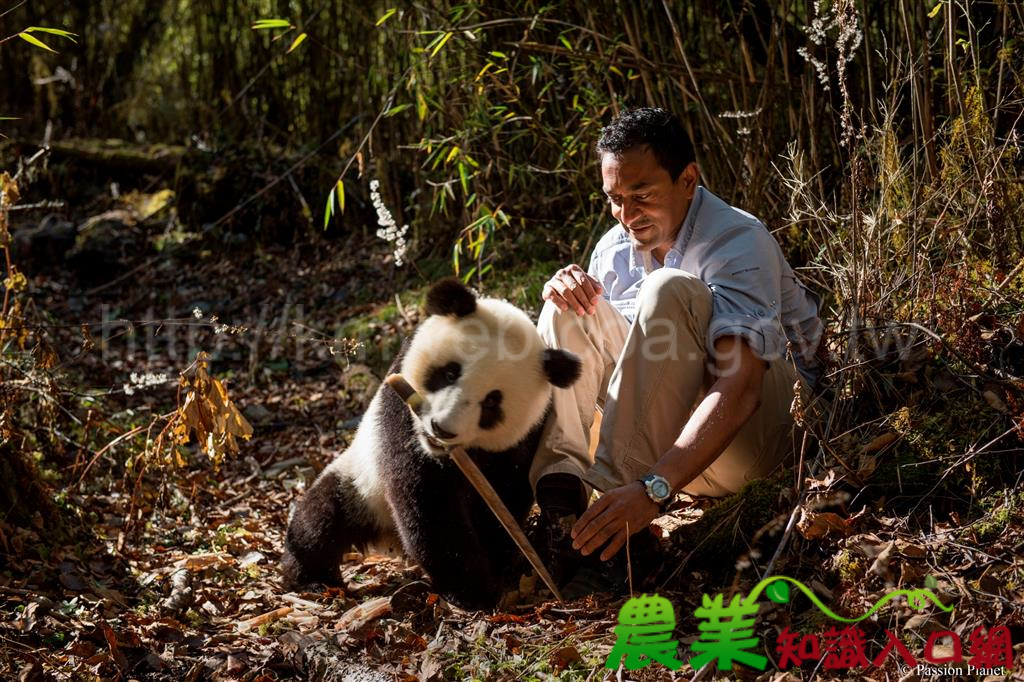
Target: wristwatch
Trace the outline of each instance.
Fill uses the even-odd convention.
[[[672,491],[671,486],[665,478],[657,474],[650,473],[639,480],[643,485],[647,496],[663,510],[666,508],[668,503],[672,497]]]

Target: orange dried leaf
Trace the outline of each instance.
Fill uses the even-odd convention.
[[[810,540],[823,538],[831,534],[836,534],[845,537],[853,533],[849,521],[832,512],[815,512],[807,510],[802,510],[802,515],[797,525],[797,529],[803,537]]]
[[[887,432],[875,438],[863,447],[860,454],[869,454],[878,451],[892,443],[898,439],[899,435],[894,432]]]

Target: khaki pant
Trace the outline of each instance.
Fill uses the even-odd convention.
[[[578,316],[572,309],[564,312],[546,302],[537,325],[547,345],[576,353],[582,361],[582,376],[570,389],[555,389],[553,409],[531,471],[532,484],[547,473],[572,472],[603,492],[643,477],[678,438],[689,416],[715,380],[707,368],[713,364],[708,353],[707,331],[712,311],[712,295],[704,281],[682,270],[662,268],[649,275],[639,291],[635,321],[631,324],[602,297],[594,315]],[[782,358],[771,363],[762,382],[761,405],[723,452],[702,474],[681,489],[691,495],[721,496],[736,492],[747,482],[770,474],[794,452],[793,422],[789,412],[797,374],[789,362]],[[599,442],[591,460],[590,433],[598,406],[603,410]]]

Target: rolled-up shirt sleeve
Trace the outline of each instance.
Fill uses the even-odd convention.
[[[724,336],[738,336],[746,340],[756,356],[765,361],[772,361],[783,357],[786,352],[786,334],[781,322],[781,254],[774,239],[763,227],[745,225],[727,231],[718,238],[720,249],[713,249],[717,256],[703,277],[712,291],[713,303],[712,315],[708,330],[709,348],[713,348],[714,342]]]
[[[607,299],[610,297],[615,282],[617,278],[617,274],[610,259],[604,251],[595,250],[591,257],[588,269],[588,274],[600,283],[603,289],[603,297]]]

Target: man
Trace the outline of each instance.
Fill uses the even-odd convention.
[[[730,206],[701,186],[692,145],[677,118],[661,109],[644,108],[624,112],[603,130],[596,148],[600,157],[603,188],[617,223],[596,245],[587,271],[574,264],[560,269],[543,289],[545,304],[537,325],[549,346],[573,351],[583,359],[583,375],[570,390],[556,391],[553,412],[531,472],[539,504],[547,520],[579,518],[571,528],[572,548],[609,561],[626,542],[627,535],[644,530],[676,492],[717,497],[736,492],[748,481],[770,474],[792,453],[792,421],[789,411],[798,375],[810,386],[817,380],[814,353],[821,332],[817,298],[799,283],[773,237],[755,217]],[[589,436],[597,406],[604,412],[593,462],[589,456]],[[589,492],[583,481],[605,493],[588,509]]]

